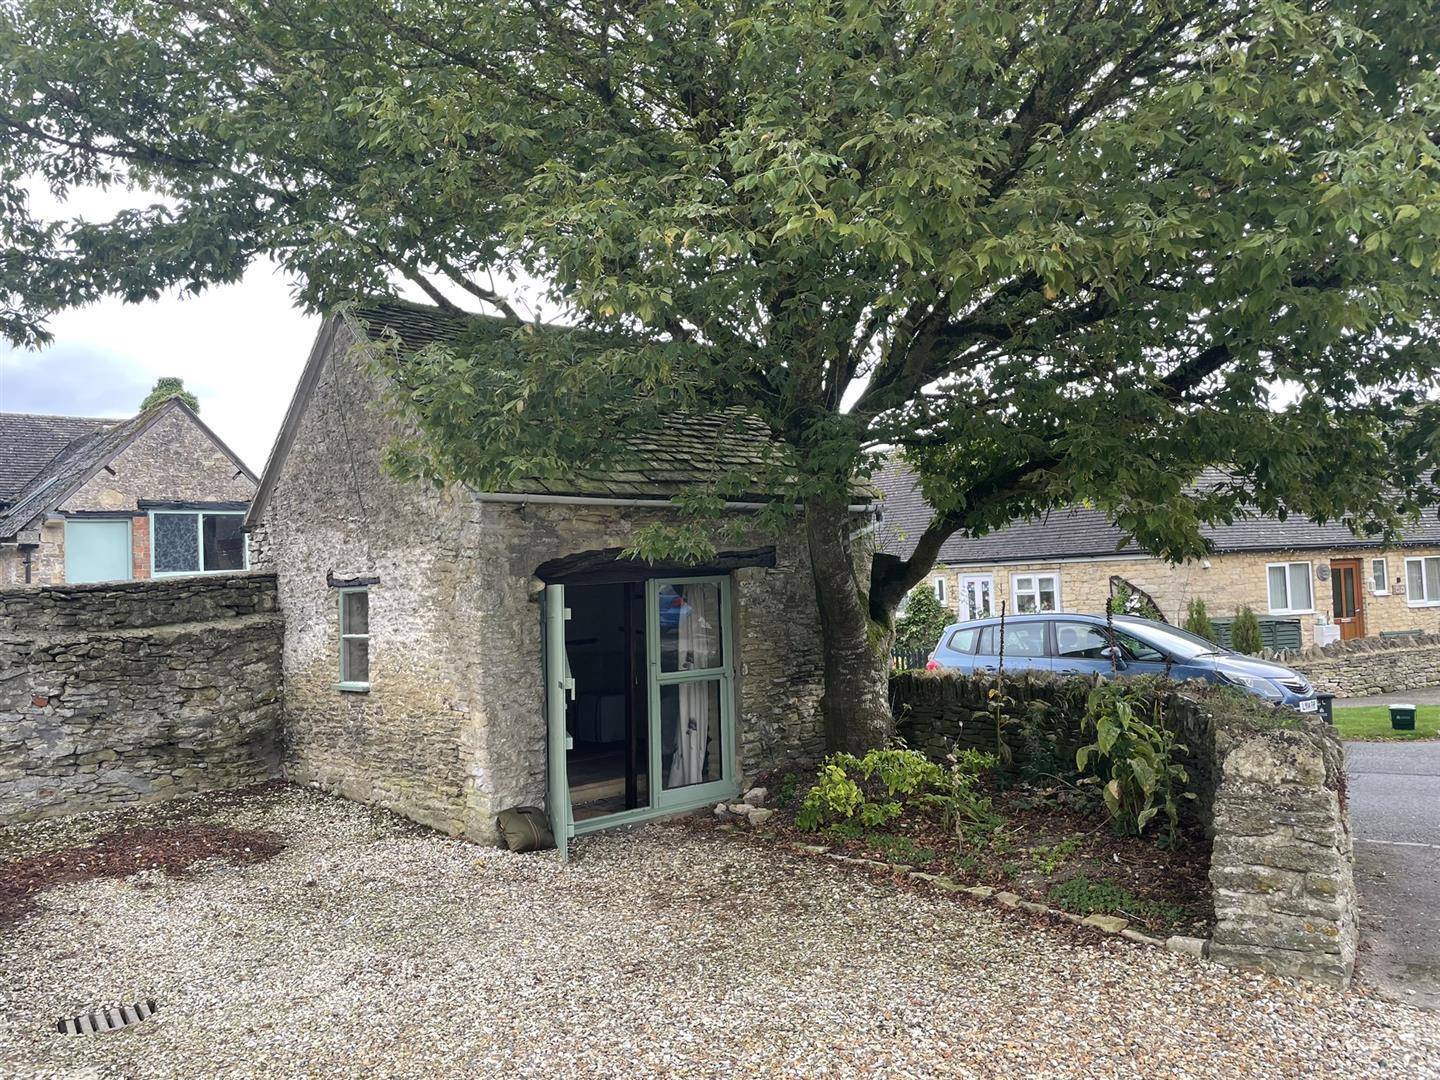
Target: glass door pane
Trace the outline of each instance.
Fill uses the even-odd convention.
[[[650,774],[660,780],[654,803],[659,808],[728,798],[735,794],[731,651],[727,641],[729,622],[729,579],[721,577],[652,580],[648,583],[647,612],[650,642]]]
[[[722,682],[718,678],[666,684],[660,687],[660,713],[663,787],[668,790],[724,780],[721,711]]]

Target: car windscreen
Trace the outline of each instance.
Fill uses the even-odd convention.
[[[1178,628],[1147,622],[1137,623],[1117,620],[1115,624],[1117,632],[1123,631],[1179,660],[1188,660],[1203,655],[1211,655],[1225,652],[1217,644]]]

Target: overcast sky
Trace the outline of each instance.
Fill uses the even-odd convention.
[[[50,322],[54,342],[42,351],[19,350],[0,342],[0,411],[107,417],[132,416],[159,376],[176,376],[198,397],[201,417],[257,474],[263,466],[319,324],[318,318],[301,314],[290,302],[288,283],[270,263],[254,265],[241,283],[182,298],[177,294],[155,302],[131,305],[114,300],[57,315]],[[121,208],[151,205],[156,197],[144,192],[84,190],[59,205],[43,186],[30,189],[32,211],[41,216],[106,220]]]

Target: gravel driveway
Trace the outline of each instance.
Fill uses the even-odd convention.
[[[1433,1014],[1224,970],[1188,958],[1026,921],[873,880],[833,863],[671,825],[585,839],[568,869],[543,856],[513,856],[438,837],[354,804],[288,787],[223,810],[226,824],[283,833],[290,846],[276,858],[240,868],[216,860],[185,879],[153,875],[70,884],[41,895],[39,913],[0,931],[0,1073],[18,1076],[517,1076],[682,1075],[689,1077],[854,1076],[1440,1076],[1440,1029]],[[133,1028],[98,1036],[58,1035],[54,1021],[95,1004],[158,999],[159,1015]],[[39,825],[10,834],[9,846],[51,846],[76,826]]]

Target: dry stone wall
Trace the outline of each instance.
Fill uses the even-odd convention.
[[[1276,660],[1305,674],[1320,691],[1348,697],[1406,691],[1440,684],[1440,634],[1418,634],[1388,639],[1360,638],[1297,651],[1274,653]]]
[[[30,820],[166,798],[179,794],[256,782],[279,775],[282,621],[277,607],[274,574],[256,573],[170,578],[155,581],[0,590],[0,822]]]
[[[1344,987],[1350,981],[1358,938],[1352,842],[1344,798],[1343,748],[1333,728],[1319,719],[1236,707],[1228,694],[1191,683],[1167,702],[1166,721],[1188,748],[1184,758],[1197,799],[1182,807],[1213,840],[1210,880],[1216,922],[1207,952],[1215,961]],[[995,748],[995,717],[987,697],[994,678],[909,673],[893,677],[890,690],[900,736],[911,746],[938,758],[954,747]],[[1006,739],[1020,765],[1037,752],[1071,753],[1079,739],[1078,720],[1093,679],[1019,675],[1006,679],[1004,716],[1026,718],[1026,724],[1006,724]]]

